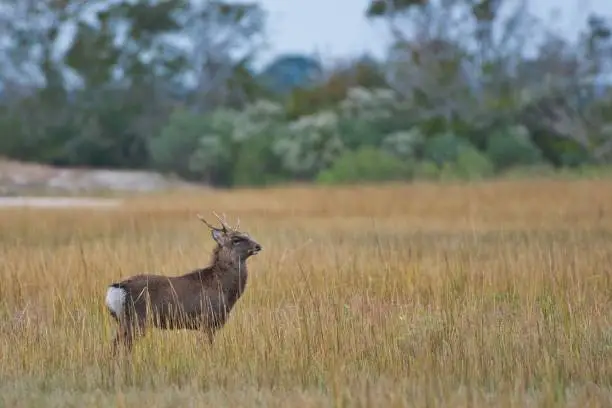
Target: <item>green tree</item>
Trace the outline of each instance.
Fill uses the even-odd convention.
[[[382,67],[376,62],[365,56],[336,66],[330,69],[324,82],[303,88],[297,88],[290,93],[286,103],[289,118],[296,119],[302,116],[310,115],[323,110],[334,110],[338,104],[349,96],[350,90],[354,88],[379,89],[386,86],[386,81]]]
[[[5,90],[17,89],[15,93],[6,94],[0,109],[0,129],[7,129],[10,122],[12,131],[0,136],[14,140],[2,143],[0,153],[23,159],[66,165],[86,165],[110,167],[144,167],[150,164],[149,140],[160,132],[176,102],[187,103],[191,109],[202,112],[224,104],[239,108],[250,99],[256,98],[258,89],[248,67],[255,50],[252,46],[263,29],[262,13],[257,5],[215,1],[195,4],[186,0],[120,2],[105,5],[77,0],[47,3],[25,2],[14,4],[6,0],[14,14],[4,13],[2,40],[7,46],[4,50],[6,72],[22,71],[22,75],[6,75]],[[61,54],[56,51],[59,32],[64,25],[72,25],[73,37]],[[179,36],[189,41],[189,47],[177,47],[171,40]],[[176,171],[183,174],[187,171],[177,163]],[[190,78],[196,78],[194,87],[188,87]]]

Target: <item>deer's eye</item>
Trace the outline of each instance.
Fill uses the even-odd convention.
[[[232,239],[231,239],[233,243],[238,243],[242,241],[243,239],[240,237],[232,237]]]

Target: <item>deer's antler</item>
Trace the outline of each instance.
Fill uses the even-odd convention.
[[[204,223],[211,229],[225,232],[232,231],[237,231],[237,228],[232,228],[227,222],[227,220],[225,214],[223,214],[223,217],[219,216],[216,212],[213,211],[213,215],[217,218],[220,223],[222,227],[223,228],[218,228],[213,226],[204,219],[204,217],[199,214],[197,215],[198,219]],[[238,221],[238,226],[239,224],[239,219]]]
[[[198,219],[202,222],[208,227],[212,230],[222,231],[220,230],[222,229],[215,227],[208,222],[206,220],[202,215],[198,214],[197,215]]]
[[[217,214],[217,213],[213,211],[213,215],[215,216],[222,226],[224,231],[226,231],[230,229],[228,225],[227,224],[224,219],[225,217],[225,215],[223,219]]]

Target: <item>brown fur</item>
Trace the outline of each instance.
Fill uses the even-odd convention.
[[[109,309],[119,324],[118,332],[113,342],[113,352],[116,353],[117,347],[123,343],[129,351],[137,334],[142,334],[147,326],[152,325],[157,328],[170,330],[177,329],[201,330],[207,334],[208,340],[212,345],[215,332],[225,324],[233,307],[244,292],[248,276],[246,260],[261,250],[261,246],[246,234],[230,229],[225,224],[223,229],[212,228],[214,238],[218,244],[213,253],[212,261],[208,267],[179,276],[169,277],[158,275],[136,275],[109,286],[123,289],[127,292],[123,313],[119,316]]]

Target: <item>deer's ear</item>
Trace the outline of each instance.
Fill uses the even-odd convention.
[[[224,236],[223,232],[215,229],[216,230],[212,230],[211,234],[213,239],[219,244],[222,245],[224,240]]]

